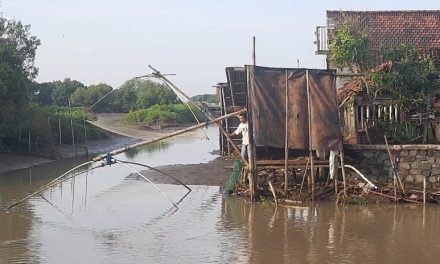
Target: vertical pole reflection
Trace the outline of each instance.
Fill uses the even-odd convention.
[[[32,167],[33,166],[29,167],[29,185],[32,186]]]

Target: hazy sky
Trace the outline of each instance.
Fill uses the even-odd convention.
[[[316,25],[326,25],[325,10],[401,10],[440,9],[440,0],[352,1],[326,1],[322,0],[300,1],[239,1],[219,0],[215,1],[117,0],[0,0],[3,17],[10,19],[14,18],[32,26],[31,32],[41,39],[42,44],[38,49],[36,64],[40,71],[37,81],[41,82],[63,79],[67,77],[81,81],[87,85],[95,83],[104,82],[116,87],[132,77],[149,73],[148,64],[153,65],[164,73],[177,73],[169,78],[190,95],[215,92],[212,85],[226,80],[225,66],[240,66],[251,63],[251,47],[253,34],[257,39],[257,64],[266,66],[295,67],[299,58],[301,67],[316,68],[324,68],[324,57],[315,55],[314,34]]]

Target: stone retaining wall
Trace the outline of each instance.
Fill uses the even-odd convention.
[[[398,174],[404,183],[406,187],[410,188],[421,189],[423,186],[423,180],[426,176],[428,187],[440,187],[440,150],[421,150],[415,144],[415,149],[409,150],[393,150],[392,153],[396,159],[396,165],[398,169]],[[347,145],[345,148],[345,154],[347,157],[347,163],[351,164],[360,170],[368,178],[378,183],[385,184],[392,184],[393,178],[391,171],[391,164],[387,150],[367,149],[369,146],[361,146],[365,149],[356,149]],[[355,176],[348,170],[351,176]]]

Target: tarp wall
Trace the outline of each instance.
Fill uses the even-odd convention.
[[[341,135],[337,104],[335,81],[335,75],[331,72],[323,70],[292,69],[286,68],[272,68],[256,66],[246,66],[249,79],[249,106],[253,114],[252,116],[255,144],[259,146],[268,146],[280,148],[284,148],[285,144],[286,120],[288,124],[288,148],[293,149],[309,149],[309,128],[308,93],[309,88],[311,112],[311,137],[313,150],[341,150]],[[286,94],[287,96],[287,109],[286,106]]]

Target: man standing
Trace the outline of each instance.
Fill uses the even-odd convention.
[[[249,142],[248,129],[248,125],[247,114],[248,113],[244,112],[239,114],[240,123],[237,129],[232,133],[228,133],[229,136],[233,137],[242,134],[242,141],[241,156],[242,156],[244,160],[248,160],[248,148]]]

